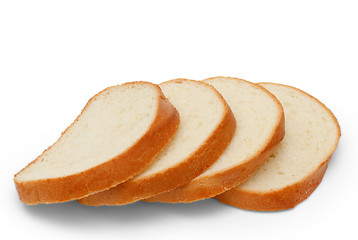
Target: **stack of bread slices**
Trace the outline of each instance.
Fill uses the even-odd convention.
[[[214,197],[223,203],[245,209],[261,211],[272,211],[292,208],[307,198],[317,188],[323,177],[330,158],[337,147],[340,136],[340,128],[335,117],[327,107],[310,95],[294,87],[273,83],[253,83],[240,79],[228,77],[216,77],[200,81],[177,79],[162,83],[158,85],[147,82],[133,82],[107,88],[90,99],[80,114],[55,143],[13,177],[21,201],[26,204],[55,203],[77,200],[82,204],[92,206],[129,204],[138,201],[155,202],[186,203]]]

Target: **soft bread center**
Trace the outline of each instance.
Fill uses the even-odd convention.
[[[309,174],[323,162],[329,158],[328,153],[330,154],[336,143],[339,135],[336,123],[329,111],[322,106],[319,102],[298,90],[293,89],[289,87],[271,84],[263,84],[262,86],[266,88],[276,96],[282,104],[285,112],[285,137],[271,156],[260,169],[255,172],[248,180],[239,186],[239,188],[257,191],[263,191],[279,189],[299,181]]]
[[[33,164],[32,164],[17,176],[17,181],[33,180],[51,178],[62,177],[81,172],[103,163],[124,152],[143,136],[150,126],[155,118],[158,106],[159,92],[152,85],[137,84],[132,85],[125,85],[112,87],[97,95],[83,112],[76,123],[70,127],[53,147],[48,150]]]
[[[225,109],[225,104],[218,93],[208,85],[197,82],[182,80],[184,81],[172,81],[161,84],[160,85],[164,93],[169,100],[176,108],[180,115],[180,124],[178,130],[171,141],[166,147],[158,156],[154,162],[141,174],[136,177],[137,179],[161,172],[168,168],[173,167],[190,157],[210,136],[224,117]]]
[[[281,115],[279,106],[275,100],[261,88],[250,83],[234,79],[220,78],[206,80],[206,82],[214,86],[222,95],[229,105],[233,112],[237,122],[237,128],[234,136],[231,142],[219,159],[205,172],[197,178],[205,177],[231,168],[241,164],[255,156],[259,150],[263,148],[269,141],[277,125]]]

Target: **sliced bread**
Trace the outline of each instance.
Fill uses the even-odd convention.
[[[179,111],[181,118],[181,122],[178,130],[173,139],[163,151],[149,167],[139,175],[128,181],[108,190],[95,194],[79,200],[81,204],[97,206],[100,205],[118,205],[127,204],[165,192],[185,184],[203,172],[218,159],[231,140],[235,132],[236,122],[232,112],[227,104],[220,94],[211,86],[203,82],[182,79],[178,79],[159,84],[164,93],[170,101]]]
[[[81,113],[75,120],[62,134],[56,142],[14,177],[15,184],[21,201],[27,204],[50,203],[62,202],[81,198],[93,193],[110,188],[133,177],[139,173],[147,166],[172,138],[179,125],[179,114],[163,94],[158,85],[144,82],[134,82],[108,88],[91,98]]]
[[[323,178],[328,162],[336,148],[340,137],[340,128],[336,119],[332,112],[316,99],[304,92],[293,87],[271,83],[260,83],[260,85],[266,88],[277,97],[284,107],[286,123],[286,134],[284,139],[278,146],[261,168],[254,173],[247,181],[228,191],[216,197],[221,202],[244,209],[263,211],[267,211],[280,210],[292,208],[307,198],[317,187]]]
[[[225,77],[215,77],[203,81],[212,85],[220,92],[231,108],[237,121],[237,130],[230,144],[218,160],[210,168],[187,184],[170,191],[145,200],[149,202],[159,201],[162,202],[191,202],[212,197],[234,187],[239,183],[243,181],[265,161],[274,148],[282,139],[284,135],[284,116],[282,107],[278,100],[269,92],[261,86],[240,79]]]

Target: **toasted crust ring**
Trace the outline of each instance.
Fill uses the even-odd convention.
[[[236,121],[230,108],[222,97],[211,85],[201,82],[200,83],[212,87],[220,98],[225,108],[225,112],[220,123],[203,144],[192,154],[179,164],[165,171],[143,178],[130,180],[108,190],[78,200],[81,204],[94,206],[105,205],[120,205],[132,203],[136,201],[150,197],[163,192],[168,191],[182,185],[186,184],[194,178],[202,173],[216,161],[231,141],[236,129]],[[182,79],[176,79],[170,81],[192,81],[194,80]]]
[[[257,169],[263,164],[273,151],[277,144],[281,142],[285,134],[284,115],[283,109],[280,103],[274,95],[264,88],[260,86],[242,79],[234,78],[229,79],[234,79],[252,84],[266,92],[277,104],[280,110],[280,117],[278,120],[276,125],[272,131],[271,136],[255,156],[236,166],[209,176],[201,177],[196,178],[189,183],[185,185],[168,192],[143,200],[147,202],[167,202],[174,203],[183,202],[187,203],[213,197],[234,187],[245,180]],[[205,81],[213,78],[202,80]],[[225,78],[224,76],[219,78]]]
[[[52,203],[63,202],[78,199],[94,193],[105,190],[129,179],[143,171],[155,158],[157,154],[161,151],[174,135],[179,126],[180,118],[177,111],[165,97],[158,85],[146,82],[131,82],[123,85],[132,84],[151,84],[158,90],[158,106],[156,116],[149,129],[133,146],[123,153],[95,167],[89,169],[80,173],[63,177],[22,182],[16,181],[16,177],[19,173],[15,175],[14,180],[20,199],[23,203],[32,205],[42,203]],[[101,93],[107,90],[107,88],[90,99],[80,114],[76,119],[62,134],[63,135],[78,119],[92,101]],[[43,152],[50,150],[55,143]],[[36,162],[39,157],[32,162],[28,166]]]
[[[245,190],[238,188],[234,188],[215,197],[218,200],[223,203],[247,210],[264,211],[275,211],[288,209],[293,208],[298,204],[308,198],[317,187],[320,183],[324,175],[328,165],[329,159],[328,159],[323,163],[308,176],[301,181],[289,186],[279,190],[268,192],[256,192]]]
[[[322,103],[318,99],[303,91],[294,87],[275,83],[264,83],[266,82],[257,84],[274,84],[292,88],[301,92],[320,104],[331,116],[337,128],[338,132],[337,139],[335,145],[327,155],[319,166],[311,171],[307,176],[293,184],[287,186],[283,188],[270,191],[251,191],[240,188],[240,185],[222,194],[214,197],[223,203],[247,210],[264,211],[275,211],[289,209],[293,208],[300,203],[309,197],[318,186],[322,180],[332,155],[337,147],[341,133],[339,124],[333,113]]]

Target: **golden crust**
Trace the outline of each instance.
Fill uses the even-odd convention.
[[[283,108],[275,96],[264,88],[260,86],[241,79],[233,78],[229,79],[236,79],[239,81],[244,81],[251,84],[261,89],[270,95],[272,99],[276,102],[280,109],[280,116],[274,129],[273,130],[270,138],[257,154],[243,163],[227,170],[212,175],[194,179],[189,183],[185,185],[168,192],[143,200],[147,202],[168,202],[172,203],[185,202],[191,202],[213,197],[234,187],[246,179],[257,169],[263,164],[273,151],[275,147],[283,138],[285,133]],[[210,78],[203,81],[211,79]]]
[[[249,210],[264,211],[275,211],[289,209],[294,207],[301,202],[308,198],[311,194],[317,187],[321,181],[328,165],[328,160],[324,162],[314,171],[308,176],[301,181],[294,184],[278,190],[267,192],[254,192],[242,189],[236,187],[215,197],[217,199],[221,202],[230,205],[243,209]]]
[[[309,197],[318,186],[322,179],[328,166],[329,161],[338,144],[339,138],[341,134],[340,128],[337,119],[327,107],[317,99],[303,91],[294,87],[281,84],[271,83],[258,83],[261,84],[274,84],[292,88],[305,94],[317,102],[328,111],[334,121],[338,131],[337,140],[335,145],[328,154],[328,157],[315,169],[308,175],[299,181],[280,189],[270,191],[258,192],[241,189],[240,185],[216,197],[220,202],[244,209],[248,210],[265,211],[275,211],[289,209],[294,207]]]
[[[81,204],[94,206],[105,205],[121,205],[131,203],[170,190],[187,183],[202,173],[216,161],[228,145],[233,137],[236,127],[236,121],[232,112],[226,102],[219,93],[215,90],[225,107],[225,113],[220,124],[218,126],[204,143],[193,154],[176,166],[157,174],[139,179],[133,179],[119,185],[106,191],[95,194],[79,200]],[[191,81],[193,80],[181,79],[170,80],[173,81]],[[201,83],[214,88],[210,85],[200,82]]]
[[[179,125],[180,119],[177,111],[165,97],[160,88],[155,84],[144,82],[135,82],[124,84],[150,84],[156,87],[158,94],[158,105],[156,117],[148,130],[134,145],[121,155],[115,157],[104,163],[80,173],[64,177],[21,182],[17,181],[16,177],[19,173],[15,175],[14,179],[15,185],[21,201],[27,204],[52,203],[63,202],[85,197],[96,192],[102,191],[112,187],[129,179],[143,171],[147,165],[151,163],[159,152],[161,151],[174,135]],[[101,93],[107,90],[107,88],[90,99],[81,113],[71,125],[67,128],[63,134],[75,123],[90,103]],[[46,153],[53,145],[43,152]],[[38,158],[32,162],[28,166],[37,161]]]

